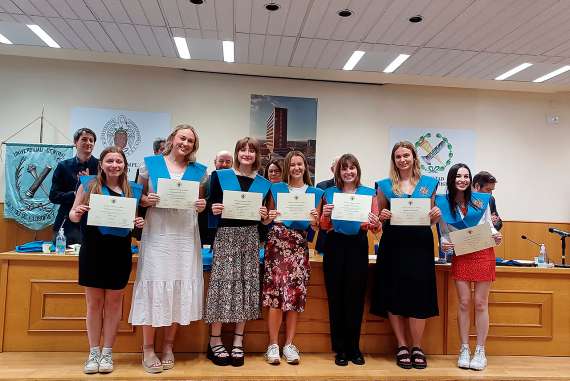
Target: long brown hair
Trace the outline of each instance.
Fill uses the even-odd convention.
[[[90,194],[102,194],[102,188],[107,182],[106,176],[102,168],[102,164],[106,155],[110,153],[120,153],[124,161],[124,168],[123,172],[119,177],[118,184],[119,182],[123,195],[126,197],[132,197],[133,195],[128,179],[128,161],[122,149],[116,146],[111,146],[104,149],[101,153],[99,159],[99,168],[98,173],[94,181],[89,184],[88,190],[85,195],[84,202],[85,204],[89,204]]]
[[[391,153],[391,157],[390,170],[389,175],[392,182],[392,189],[397,196],[402,194],[401,186],[400,188],[401,179],[399,171],[395,163],[395,154],[396,150],[400,148],[404,148],[409,149],[412,153],[413,159],[412,174],[411,183],[414,187],[418,182],[421,175],[420,164],[417,153],[414,146],[411,142],[407,141],[400,141],[395,144],[393,148]]]
[[[241,149],[249,145],[255,152],[255,160],[252,166],[252,171],[258,171],[261,165],[261,160],[260,145],[257,139],[250,137],[244,137],[236,142],[234,153],[234,159],[233,168],[239,170],[240,164],[238,158],[238,154]]]
[[[169,135],[166,140],[165,148],[162,155],[167,156],[172,151],[173,147],[173,142],[174,138],[178,132],[178,131],[187,129],[192,131],[194,138],[194,145],[192,151],[185,155],[186,164],[193,163],[196,161],[196,154],[198,150],[199,146],[199,138],[197,133],[194,127],[188,124],[181,124],[176,126],[172,132]]]
[[[347,167],[352,164],[357,168],[357,177],[355,181],[356,188],[361,185],[361,168],[359,164],[358,159],[352,154],[348,153],[344,154],[338,159],[334,174],[335,186],[341,191],[344,185],[344,182],[341,177],[341,169]]]
[[[308,185],[313,186],[309,171],[308,163],[303,153],[299,151],[294,150],[287,153],[285,157],[283,166],[282,177],[284,182],[289,183],[290,177],[290,167],[292,158],[297,156],[302,158],[305,168],[303,175],[303,182]]]

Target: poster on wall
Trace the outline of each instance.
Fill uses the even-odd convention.
[[[438,193],[446,193],[446,180],[448,171],[453,164],[460,163],[465,163],[474,171],[476,136],[473,130],[455,129],[427,128],[406,128],[394,127],[390,129],[390,141],[389,145],[390,153],[394,144],[403,140],[411,142],[415,147],[420,159],[420,165],[422,174],[436,178],[439,182]]]
[[[317,111],[317,98],[307,98],[265,95],[255,95],[251,94],[250,123],[250,135],[259,140],[261,146],[262,160],[262,171],[272,159],[283,159],[288,152],[292,150],[301,151],[307,159],[311,177],[314,181],[316,145]]]
[[[40,230],[54,223],[59,206],[52,203],[49,199],[53,173],[59,162],[73,156],[73,146],[66,145],[31,144],[23,143],[6,143],[5,166],[5,195],[4,218],[12,219],[30,229],[35,230]]]
[[[127,158],[129,169],[129,179],[134,180],[138,167],[143,161],[145,156],[153,155],[152,143],[156,138],[167,138],[171,130],[171,117],[169,113],[157,112],[146,112],[97,108],[78,107],[71,110],[70,137],[79,128],[90,128],[96,133],[97,139],[93,155],[98,158],[101,151],[105,148],[112,145],[121,147]]]

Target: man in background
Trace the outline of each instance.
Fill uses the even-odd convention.
[[[323,181],[319,182],[316,186],[316,187],[321,189],[324,190],[330,187],[335,186],[334,175],[337,162],[339,158],[337,157],[332,160],[330,169],[333,175],[334,176],[330,179]]]
[[[199,232],[200,230],[201,241],[202,245],[212,245],[214,237],[215,229],[210,229],[208,226],[208,213],[207,209],[198,214]],[[230,151],[222,150],[217,153],[214,160],[215,170],[228,169],[232,168],[233,164],[233,157]],[[208,199],[209,197],[210,185],[210,175],[209,175],[205,185],[205,198]]]
[[[67,245],[81,243],[80,224],[71,222],[67,217],[74,203],[76,191],[80,183],[79,177],[89,175],[97,175],[98,169],[98,160],[92,156],[93,149],[96,141],[96,136],[95,132],[88,128],[81,128],[74,133],[73,138],[76,151],[76,156],[59,162],[54,172],[52,179],[52,183],[49,195],[49,199],[52,203],[60,205],[53,227],[53,238],[54,242],[60,228],[63,226]]]
[[[473,189],[478,192],[491,194],[489,205],[491,213],[491,218],[494,226],[497,230],[501,229],[503,224],[501,219],[498,214],[496,206],[496,202],[492,194],[495,188],[497,181],[493,175],[486,171],[482,171],[473,176]]]
[[[335,182],[334,175],[336,167],[339,157],[335,157],[332,162],[330,169],[333,175],[331,179],[319,182],[316,187],[324,190],[330,187],[335,186]],[[315,250],[319,253],[324,253],[324,247],[327,234],[325,230],[320,229],[317,236],[317,240],[315,244]]]

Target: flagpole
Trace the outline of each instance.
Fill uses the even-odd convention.
[[[39,141],[41,145],[43,142],[43,136],[44,118],[44,107],[42,107],[42,113],[40,119],[40,134]]]

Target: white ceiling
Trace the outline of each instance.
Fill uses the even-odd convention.
[[[491,87],[499,86],[492,78],[524,62],[532,62],[534,66],[510,78],[510,82],[528,82],[548,72],[570,63],[570,0],[273,0],[282,6],[277,12],[269,12],[263,6],[272,0],[207,0],[201,5],[195,5],[186,0],[0,0],[0,32],[9,38],[15,23],[38,24],[64,48],[60,58],[82,54],[84,60],[117,62],[117,55],[129,55],[120,62],[139,63],[143,55],[167,60],[142,60],[148,64],[169,62],[163,66],[193,67],[191,63],[183,63],[178,59],[172,36],[188,37],[192,57],[199,60],[213,60],[209,64],[201,63],[200,69],[252,74],[291,73],[293,77],[336,79],[344,81],[424,83],[487,84]],[[570,90],[570,71],[541,84],[526,83],[525,88],[552,86],[559,90]],[[56,57],[50,48],[21,49],[18,45],[1,47],[0,54],[12,54],[10,48],[22,56],[27,51],[36,56]],[[235,40],[236,64],[218,64],[222,60],[220,40]],[[338,73],[354,50],[363,50],[368,52],[352,73]],[[412,55],[392,76],[381,73],[382,69],[400,53]],[[14,40],[21,45],[45,46],[37,38],[20,36]],[[337,12],[346,7],[355,13],[347,18],[338,17]],[[420,13],[425,20],[417,24],[410,23],[407,19]]]

